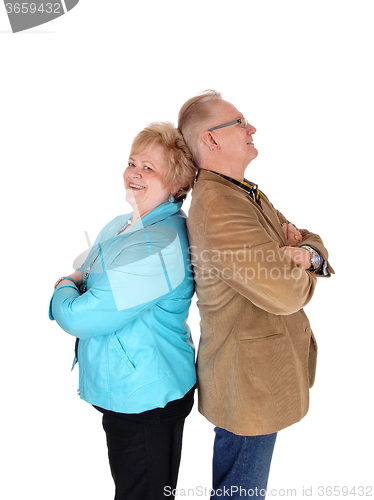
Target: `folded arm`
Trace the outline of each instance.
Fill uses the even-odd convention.
[[[317,276],[323,276],[328,277],[335,273],[328,261],[328,252],[323,243],[322,239],[316,234],[304,229],[298,229],[292,224],[277,210],[277,214],[280,221],[287,240],[287,245],[295,248],[293,249],[286,247],[283,250],[292,258],[296,257],[296,262],[301,262],[300,257],[300,251],[304,252],[302,263],[305,265],[310,257],[310,253],[301,246],[306,245],[316,250],[322,259],[322,263],[319,269],[313,273]],[[309,269],[307,266],[305,269]]]
[[[85,293],[81,294],[77,286],[68,281],[58,286],[53,295],[50,304],[50,319],[55,319],[61,328],[71,335],[80,338],[87,338],[109,334],[123,327],[143,311],[151,307],[166,294],[180,285],[185,277],[183,257],[178,238],[171,241],[159,234],[157,242],[151,244],[145,239],[141,242],[126,248],[98,277]]]
[[[256,215],[248,212],[248,206],[236,197],[226,197],[215,201],[210,208],[204,229],[204,237],[210,265],[216,269],[219,276],[229,285],[251,301],[256,306],[274,314],[290,314],[299,310],[307,304],[312,297],[316,283],[315,275],[305,271],[303,264],[297,263],[283,251],[281,246],[282,238],[277,241],[269,234]]]

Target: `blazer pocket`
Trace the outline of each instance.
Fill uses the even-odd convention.
[[[247,371],[253,375],[255,380],[262,380],[269,383],[271,388],[275,390],[278,385],[281,386],[295,377],[295,368],[292,353],[292,344],[289,336],[285,333],[277,333],[266,337],[242,340],[238,342],[240,351],[239,355],[245,363],[244,366],[247,366]]]
[[[295,412],[296,419],[301,405],[302,392],[290,336],[284,332],[261,338],[237,341],[237,364],[244,367],[241,374],[240,386],[242,390],[241,396],[248,406],[258,414],[270,419],[272,415],[280,415],[284,413]]]
[[[309,325],[306,329],[306,333],[310,336],[309,350],[308,359],[308,366],[309,384],[309,388],[313,387],[315,379],[317,359],[317,343],[313,333]]]

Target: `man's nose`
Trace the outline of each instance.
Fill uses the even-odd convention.
[[[247,129],[247,133],[248,135],[252,135],[252,134],[256,133],[256,128],[250,124],[248,123]]]

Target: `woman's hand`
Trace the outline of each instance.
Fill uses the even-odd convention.
[[[75,271],[75,272],[69,275],[68,277],[73,279],[75,283],[78,288],[82,285],[83,281],[83,273],[80,271]]]
[[[283,222],[282,227],[283,231],[284,231],[287,242],[287,246],[292,247],[294,247],[299,246],[302,240],[302,236],[299,230],[294,226],[290,223],[288,224]]]
[[[77,287],[78,287],[79,289],[83,282],[83,273],[80,271],[76,271],[72,274],[65,276],[72,279]],[[58,285],[71,283],[71,281],[69,280],[62,280]]]

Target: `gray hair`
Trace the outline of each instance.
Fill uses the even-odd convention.
[[[209,119],[213,117],[214,113],[211,105],[209,104],[213,101],[222,100],[222,94],[214,90],[207,90],[190,99],[183,105],[179,112],[178,121],[178,127],[182,134],[192,154],[195,163],[198,167],[201,160],[199,148],[199,143],[200,135],[204,126]]]

